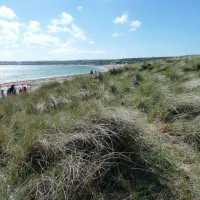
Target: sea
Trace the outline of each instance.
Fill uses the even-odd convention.
[[[19,82],[39,79],[56,77],[67,76],[90,73],[91,70],[99,72],[107,71],[105,67],[94,66],[84,65],[0,65],[0,84],[9,83]]]

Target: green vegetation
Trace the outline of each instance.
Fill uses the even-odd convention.
[[[150,57],[148,58],[133,58],[115,59],[111,59],[107,60],[107,59],[100,60],[94,59],[96,60],[77,60],[59,61],[19,61],[21,62],[15,61],[0,61],[0,65],[60,65],[58,64],[67,65],[101,65],[118,64],[131,64],[140,61],[149,61],[153,60],[160,59],[159,57]]]
[[[104,74],[84,75],[62,83],[54,82],[43,86],[30,94],[25,94],[13,96],[1,101],[0,108],[0,199],[32,200],[37,199],[97,200],[122,199],[146,199],[150,200],[159,199],[200,199],[200,99],[199,95],[200,89],[200,56],[186,56],[188,57],[158,59],[130,64],[123,68],[112,69]]]

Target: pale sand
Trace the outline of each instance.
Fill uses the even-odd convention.
[[[88,74],[81,74],[77,75],[73,75],[57,77],[46,78],[40,79],[31,80],[23,81],[8,83],[5,84],[9,84],[7,85],[12,84],[29,83],[31,86],[31,91],[33,91],[37,89],[43,85],[51,82],[61,82],[61,83],[66,80],[71,80],[76,77],[87,75]],[[120,65],[119,64],[117,65],[107,65],[103,66],[102,67],[107,69],[108,70],[113,69],[111,68],[115,68],[124,67],[124,64]],[[98,66],[100,67],[102,66],[100,66]],[[89,75],[89,72],[88,73]]]
[[[31,90],[33,91],[37,89],[43,85],[51,82],[61,82],[61,83],[66,80],[71,80],[76,77],[81,76],[83,76],[87,74],[83,74],[81,75],[76,75],[57,77],[46,78],[33,80],[25,81],[28,82],[31,86]]]

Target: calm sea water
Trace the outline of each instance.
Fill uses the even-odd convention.
[[[33,80],[37,79],[54,77],[65,76],[66,76],[89,73],[91,70],[96,71],[106,71],[106,69],[102,67],[89,66],[73,65],[0,65],[0,84],[7,83],[9,83],[21,81]]]

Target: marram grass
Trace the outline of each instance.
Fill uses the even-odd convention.
[[[198,79],[200,56],[189,56],[181,57],[139,62],[98,75],[87,75],[78,77],[62,83],[54,82],[44,85],[33,93],[16,96],[12,96],[1,101],[0,108],[0,199],[25,199],[29,200],[36,199],[102,200],[117,199],[200,199],[199,138],[199,99],[200,85]],[[195,87],[190,85],[195,83]]]

